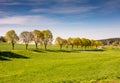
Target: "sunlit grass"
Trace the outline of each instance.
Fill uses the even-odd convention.
[[[33,49],[36,47],[34,45],[30,45],[29,48],[29,50],[25,50],[25,46],[23,45],[16,45],[15,50],[11,50],[11,48],[9,44],[4,44],[2,43],[0,47],[1,52],[0,55],[0,83],[95,83],[100,82],[107,83],[119,83],[120,77],[120,49],[108,49],[110,50],[105,49],[104,51],[93,51],[95,50],[89,51],[83,51],[76,48],[73,50],[70,48],[66,49],[65,46],[62,51],[58,49],[60,48],[59,47],[53,46],[49,46],[48,48],[45,52],[44,47],[41,46],[40,45],[38,50]],[[7,60],[5,60],[1,58],[5,58]]]

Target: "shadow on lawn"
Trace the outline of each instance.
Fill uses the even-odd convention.
[[[75,49],[71,50],[53,50],[49,49],[45,50],[41,49],[42,50],[39,49],[37,50],[33,50],[31,51],[43,53],[51,52],[55,52],[58,53],[56,52],[60,53],[59,52],[72,53],[78,53],[82,51],[89,51],[94,52],[92,51],[96,52],[100,52],[101,50],[101,52],[105,50],[99,49],[92,49],[80,50],[73,50]]]
[[[80,52],[76,50],[51,50],[47,49],[46,52],[62,52],[69,53],[76,52]]]
[[[37,50],[32,50],[30,51],[39,52],[44,53],[46,52],[40,49],[35,49]]]
[[[84,50],[78,50],[81,51],[92,51],[96,52],[99,51],[97,52],[101,51],[105,51],[102,49],[88,49]]]
[[[0,60],[6,60],[10,61],[12,57],[13,58],[21,58],[26,59],[30,58],[22,55],[21,55],[8,51],[3,51],[1,52],[0,53]]]

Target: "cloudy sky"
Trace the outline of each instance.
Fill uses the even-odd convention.
[[[31,31],[35,29],[43,30],[44,29],[50,29],[55,37],[60,36],[64,38],[71,37],[83,37],[91,39],[102,39],[107,38],[120,37],[120,0],[0,0],[0,36],[5,34],[8,30],[13,29],[17,32],[18,36],[22,31]]]

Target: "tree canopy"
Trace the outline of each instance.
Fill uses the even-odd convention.
[[[47,49],[47,45],[50,44],[52,44],[53,38],[52,32],[49,30],[44,30],[42,31],[43,35],[43,43],[45,47],[45,49]]]
[[[24,32],[21,32],[20,36],[21,42],[22,40],[25,44],[26,46],[26,50],[28,48],[28,44],[32,41],[33,41],[33,37],[32,33],[27,31],[23,31]]]
[[[39,30],[35,30],[32,32],[33,36],[33,41],[35,42],[36,50],[38,47],[38,43],[41,43],[42,42],[44,37],[42,32]]]
[[[38,48],[38,44],[43,44],[46,51],[47,47],[47,45],[49,45],[54,44],[52,43],[53,41],[53,35],[51,31],[49,30],[45,30],[41,31],[36,29],[30,32],[28,31],[25,31],[21,32],[19,38],[17,35],[14,30],[10,30],[6,33],[5,38],[6,40],[12,44],[12,49],[14,49],[14,44],[20,39],[21,42],[22,40],[23,44],[24,42],[27,50],[28,46],[29,43],[34,41],[36,49]],[[63,46],[66,46],[67,49],[69,46],[73,48],[71,49],[73,49],[75,45],[78,49],[79,47],[82,48],[91,48],[95,47],[98,48],[98,46],[102,46],[103,44],[101,41],[95,40],[92,39],[92,40],[86,38],[74,37],[75,38],[71,37],[64,39],[60,37],[56,37],[55,42],[55,44],[59,45],[61,50]],[[120,41],[117,41],[113,44],[117,45],[120,44]]]
[[[6,34],[5,36],[6,40],[12,44],[12,49],[14,49],[14,45],[19,39],[19,38],[15,32],[14,30],[9,30]]]

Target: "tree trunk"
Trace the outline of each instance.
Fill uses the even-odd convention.
[[[60,45],[60,51],[62,49],[62,45]]]
[[[83,49],[83,46],[80,47]]]
[[[68,48],[68,45],[66,45],[66,48]]]
[[[98,47],[96,44],[96,49]]]
[[[26,44],[26,51],[28,48],[28,44]]]
[[[73,50],[73,46],[72,44],[72,48]]]
[[[36,49],[38,49],[38,43],[35,43]]]
[[[47,44],[44,44],[45,48],[46,51],[47,48]]]
[[[12,43],[12,50],[14,50],[14,43]]]
[[[88,46],[85,46],[85,51],[87,47]]]
[[[78,49],[78,44],[77,47]]]

